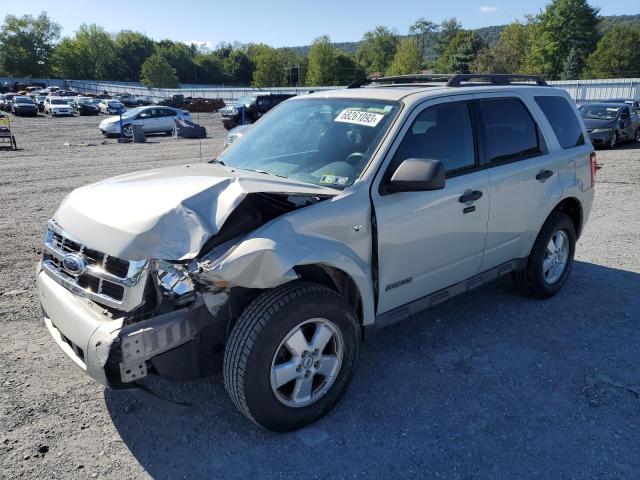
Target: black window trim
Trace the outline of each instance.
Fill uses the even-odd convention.
[[[453,178],[485,169],[480,161],[481,150],[479,148],[479,130],[475,116],[473,104],[476,101],[472,99],[465,99],[463,100],[456,100],[448,102],[441,102],[429,105],[419,110],[418,112],[410,123],[408,128],[400,140],[394,151],[390,161],[383,176],[379,186],[380,194],[384,196],[383,189],[383,185],[387,184],[392,174],[392,169],[395,167],[394,162],[394,158],[405,137],[411,130],[417,119],[422,113],[432,108],[437,108],[446,105],[465,103],[467,107],[472,128],[474,148],[474,165],[445,172],[445,179]]]
[[[526,103],[519,96],[496,96],[494,97],[485,97],[473,100],[476,105],[477,122],[479,125],[479,135],[482,139],[483,148],[482,163],[484,168],[491,168],[509,164],[526,160],[543,156],[548,154],[548,150],[546,142],[538,123]],[[486,101],[507,100],[517,100],[523,106],[536,128],[537,147],[539,151],[528,154],[517,156],[498,161],[491,162],[488,156],[487,145],[487,134],[484,123],[482,120],[481,103]]]

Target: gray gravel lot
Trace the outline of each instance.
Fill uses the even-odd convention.
[[[597,194],[590,221],[579,243],[574,271],[564,291],[544,303],[520,297],[505,280],[479,289],[381,333],[363,347],[358,373],[348,395],[330,416],[303,431],[282,435],[262,431],[238,414],[224,391],[221,376],[186,384],[152,380],[152,387],[170,397],[194,402],[193,413],[180,415],[156,411],[125,392],[106,391],[69,362],[50,339],[40,319],[33,279],[46,221],[71,189],[109,176],[157,166],[195,162],[212,157],[221,147],[224,133],[215,114],[199,114],[210,135],[203,141],[155,137],[145,145],[119,145],[98,135],[96,117],[12,119],[20,151],[0,153],[0,478],[285,478],[370,478],[525,479],[640,479],[640,145],[626,145],[614,151],[600,151]]]

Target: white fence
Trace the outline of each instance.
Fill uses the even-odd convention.
[[[300,94],[313,90],[330,90],[344,88],[343,86],[289,87],[268,88],[264,89],[228,87],[216,85],[182,85],[177,89],[152,89],[144,87],[140,83],[128,82],[77,80],[45,79],[13,78],[0,78],[0,83],[12,84],[16,82],[23,83],[38,82],[50,85],[67,86],[75,90],[83,92],[101,93],[105,91],[111,94],[129,92],[152,100],[167,97],[174,94],[182,94],[188,97],[220,98],[227,102],[231,102],[242,96],[254,94],[258,91],[265,91]],[[548,81],[549,84],[566,90],[575,101],[600,100],[610,98],[629,98],[640,99],[640,78],[619,79],[576,80],[566,81]]]
[[[599,100],[619,98],[640,99],[640,78],[629,78],[627,79],[608,79],[586,80],[560,81],[549,81],[548,83],[553,86],[565,89],[575,101]]]
[[[110,82],[75,80],[68,80],[67,84],[73,89],[81,92],[100,93],[105,91],[110,94],[114,94],[127,92],[151,100],[168,97],[174,94],[181,94],[187,97],[220,98],[227,102],[231,102],[243,96],[254,94],[259,91],[301,94],[314,90],[329,90],[343,88],[338,86],[306,87],[278,87],[261,89],[194,85],[183,85],[177,89],[160,89],[143,87],[139,84]]]

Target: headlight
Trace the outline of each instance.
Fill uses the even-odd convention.
[[[612,131],[614,129],[612,128],[598,128],[600,129],[595,129],[591,132],[594,133],[607,133]]]
[[[194,284],[187,271],[179,264],[175,264],[164,261],[157,261],[157,267],[156,274],[159,286],[163,295],[172,298],[177,298],[192,292],[195,288]]]

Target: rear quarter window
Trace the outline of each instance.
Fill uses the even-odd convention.
[[[562,148],[567,149],[585,144],[584,134],[573,108],[565,98],[558,96],[536,96],[535,100],[549,122]]]

